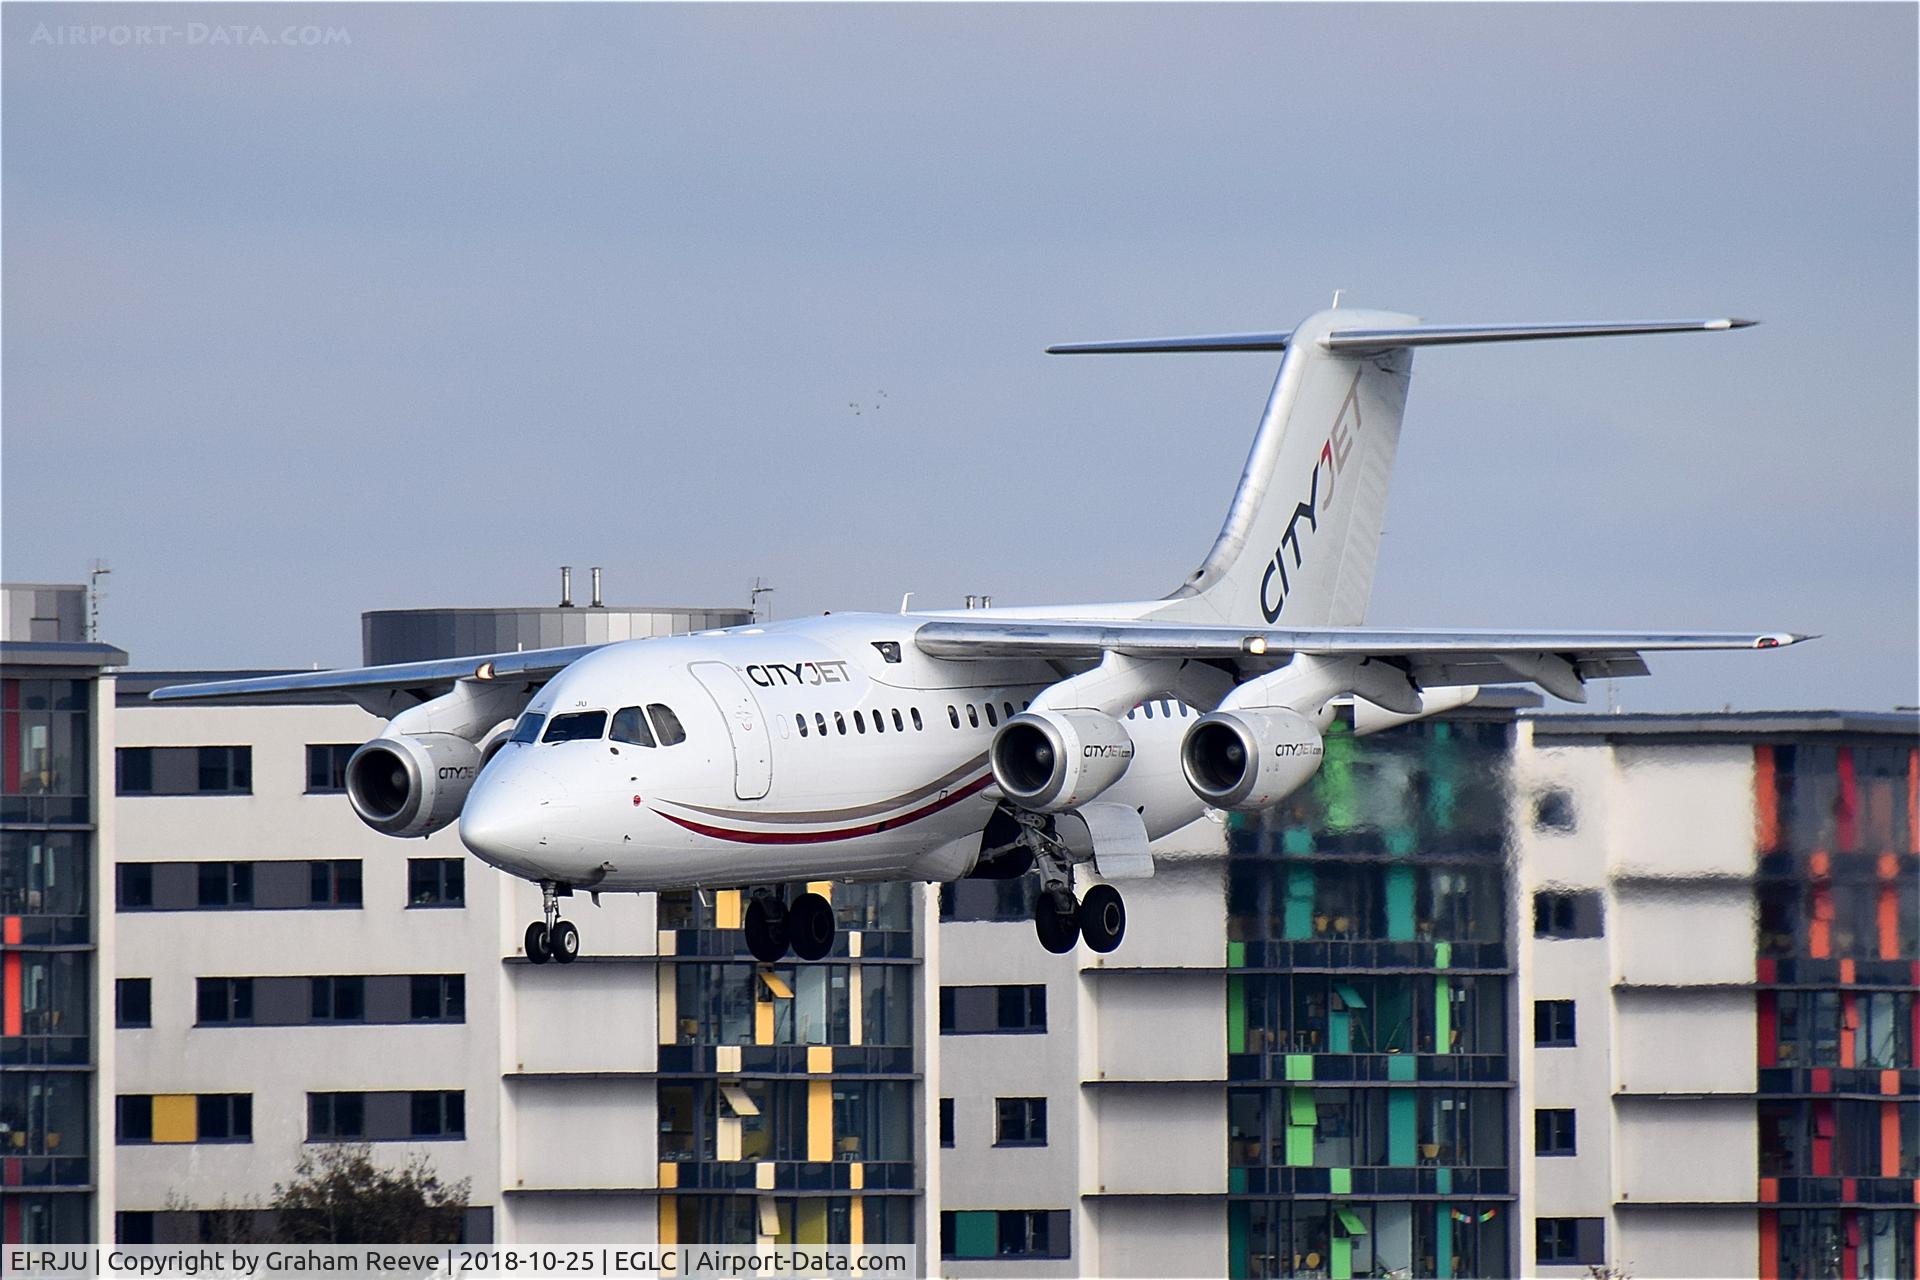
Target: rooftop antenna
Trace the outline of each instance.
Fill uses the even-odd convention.
[[[762,595],[770,595],[777,589],[764,583],[764,578],[756,576],[750,590],[750,619],[756,621],[771,620],[770,610],[766,619],[761,618],[759,600]]]
[[[599,565],[590,568],[591,582],[591,608],[603,608],[602,587],[602,569]]]
[[[100,602],[104,593],[101,587],[101,579],[110,574],[111,570],[104,558],[96,558],[89,574],[89,612],[87,628],[87,637],[90,642],[99,642],[99,618]]]
[[[1336,289],[1334,292],[1331,308],[1336,310],[1340,305],[1341,299],[1344,293],[1344,289]]]
[[[572,591],[572,566],[564,564],[561,568],[561,598],[558,607],[568,609],[573,608]]]

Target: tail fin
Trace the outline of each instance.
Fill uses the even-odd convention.
[[[1224,525],[1200,568],[1148,616],[1157,620],[1299,627],[1355,626],[1365,621],[1415,347],[1487,342],[1745,328],[1751,321],[1722,319],[1567,325],[1429,326],[1408,315],[1342,309],[1316,312],[1289,334],[1247,334],[1049,347],[1057,354],[1285,350],[1284,357]]]

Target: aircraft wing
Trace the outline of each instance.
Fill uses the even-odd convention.
[[[1569,700],[1580,701],[1579,686],[1585,680],[1647,675],[1644,653],[1654,651],[1768,649],[1787,646],[1814,637],[1786,632],[1616,632],[1420,630],[1362,628],[1271,629],[1144,622],[1091,622],[956,618],[928,621],[915,632],[915,646],[929,655],[947,659],[1029,658],[1096,659],[1109,652],[1137,658],[1188,659],[1232,664],[1242,676],[1270,669],[1296,654],[1375,659],[1403,669],[1416,686],[1439,687],[1527,680]]]
[[[341,691],[374,711],[373,702],[395,709],[444,694],[460,679],[499,680],[525,680],[541,682],[602,645],[584,645],[359,668],[287,673],[279,675],[164,687],[149,695],[153,701],[177,701],[255,698],[265,695]]]

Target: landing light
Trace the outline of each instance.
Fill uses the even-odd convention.
[[[1254,636],[1247,639],[1244,644],[1244,648],[1247,653],[1257,656],[1265,653],[1268,648],[1268,642],[1264,637]]]

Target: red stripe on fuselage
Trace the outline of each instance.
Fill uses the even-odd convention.
[[[733,842],[755,844],[810,844],[857,838],[906,825],[945,809],[978,793],[992,783],[993,775],[989,772],[949,795],[900,816],[858,826],[811,832],[751,831],[720,827],[697,822],[655,809],[655,813],[699,834]]]

